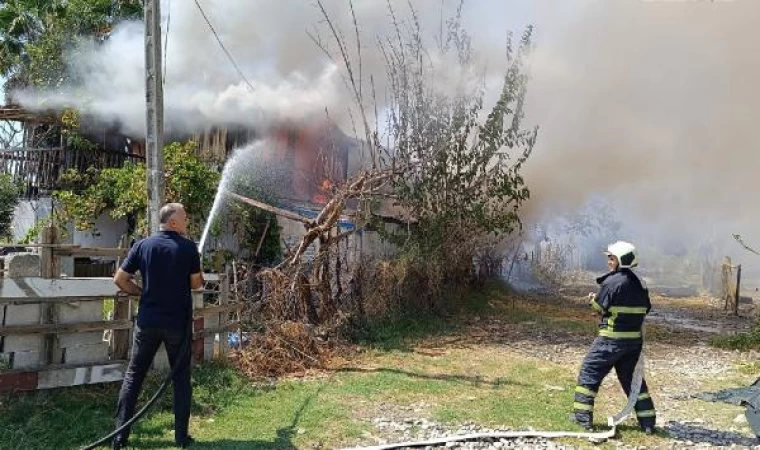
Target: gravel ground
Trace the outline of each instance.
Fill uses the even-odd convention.
[[[428,420],[424,418],[409,418],[401,420],[396,420],[385,418],[374,418],[372,422],[376,431],[373,435],[380,435],[384,437],[376,439],[376,444],[381,444],[399,442],[418,441],[478,433],[504,432],[511,431],[532,431],[530,430],[490,429],[471,423],[455,427],[445,426]],[[571,449],[576,447],[570,446],[539,438],[521,438],[517,439],[491,439],[480,441],[457,442],[451,441],[439,446],[417,447],[427,449],[440,448],[463,449],[539,448],[552,449]]]
[[[382,417],[371,419],[374,431],[365,436],[373,445],[426,440],[478,433],[518,431],[535,431],[531,430],[490,429],[471,423],[454,427],[432,422],[424,418],[391,419]],[[708,429],[703,422],[695,421],[691,422],[673,421],[667,423],[660,429],[671,437],[671,442],[659,448],[677,449],[690,448],[728,449],[733,448],[760,449],[758,441],[750,436],[735,432]],[[457,442],[451,441],[441,445],[415,448],[435,449],[447,448],[464,450],[473,449],[533,448],[548,449],[573,449],[582,447],[565,444],[541,438],[526,438],[506,439],[502,438],[476,441]],[[625,445],[622,441],[610,440],[621,450],[643,449],[648,447]]]
[[[646,345],[647,376],[658,400],[658,428],[670,437],[666,445],[657,447],[671,449],[694,448],[760,448],[760,442],[750,433],[743,414],[737,415],[732,426],[720,425],[709,417],[688,420],[683,414],[692,393],[699,392],[706,380],[719,380],[734,372],[737,360],[757,361],[757,355],[716,349],[707,345],[707,339],[717,333],[745,329],[751,325],[753,318],[749,312],[738,318],[729,317],[705,299],[707,308],[684,308],[658,298],[655,324],[672,333],[668,338]],[[593,337],[560,329],[552,330],[527,322],[511,324],[497,318],[488,317],[476,320],[464,339],[468,345],[482,345],[502,347],[529,357],[566,365],[576,371]],[[383,405],[376,411],[383,416],[368,419],[372,423],[373,431],[365,436],[366,445],[422,440],[456,435],[497,431],[526,431],[522,430],[490,430],[473,423],[451,426],[432,422],[423,417],[426,405],[415,405],[396,412],[390,405]],[[450,442],[444,445],[426,448],[482,449],[519,448],[569,449],[578,447],[540,438],[524,439],[502,439],[474,442]],[[620,441],[612,440],[618,449],[647,448],[628,446]],[[604,383],[617,383],[615,376],[610,376]],[[465,344],[460,338],[458,344]]]

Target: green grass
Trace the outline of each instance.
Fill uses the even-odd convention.
[[[754,361],[746,361],[736,364],[736,369],[738,373],[742,375],[755,376],[760,372],[760,362]]]
[[[710,339],[710,344],[714,347],[731,350],[739,350],[744,351],[760,349],[760,328],[757,327],[747,332],[742,332],[729,336],[723,336]]]
[[[488,426],[508,426],[513,428],[560,429],[574,428],[567,423],[568,407],[572,402],[573,375],[558,367],[545,367],[530,361],[516,361],[507,369],[502,369],[507,380],[496,385],[482,385],[473,389],[469,385],[463,394],[466,400],[474,397],[474,400],[463,401],[455,396],[444,402],[434,413],[434,417],[440,421],[452,423],[462,423],[470,420]],[[540,379],[546,380],[546,385],[553,385],[549,388],[540,383],[535,383],[527,381]]]
[[[277,449],[296,448],[301,442],[334,440],[334,436],[358,436],[358,429],[350,423],[350,411],[324,393],[325,382],[282,382],[274,386],[256,386],[236,373],[233,369],[213,364],[193,371],[194,391],[191,432],[199,441],[198,449]],[[76,449],[108,433],[113,427],[113,418],[119,385],[79,387],[3,398],[0,408],[0,449]],[[171,411],[171,395],[169,392],[133,430],[132,445],[138,449],[173,448],[173,415]],[[155,376],[146,383],[140,404],[155,391],[160,380]]]
[[[364,433],[377,433],[370,419],[405,414],[453,425],[472,421],[488,427],[581,431],[566,420],[572,406],[577,365],[566,366],[523,355],[502,345],[472,343],[466,339],[466,331],[477,327],[481,319],[496,319],[505,326],[555,327],[574,333],[593,335],[596,320],[585,310],[557,302],[517,299],[500,285],[492,284],[459,300],[453,316],[408,315],[373,326],[364,334],[365,352],[344,367],[314,379],[284,380],[268,384],[256,384],[238,374],[234,369],[213,363],[193,371],[194,398],[191,433],[199,440],[198,449],[264,449],[331,448],[369,443]],[[62,389],[50,392],[0,397],[0,449],[75,449],[111,431],[119,384]],[[173,448],[171,393],[134,429],[132,443],[135,449]],[[597,401],[597,421],[603,422],[608,415],[619,411],[624,401],[616,383],[603,386]],[[698,415],[702,409],[730,425],[737,412],[726,405],[691,401],[683,406]],[[629,445],[665,445],[664,436],[645,437],[634,425],[621,428],[622,441]],[[145,386],[141,403],[152,394],[160,380],[153,376]],[[738,372],[756,372],[755,363]],[[575,447],[585,442],[567,441]]]
[[[393,350],[409,350],[413,348],[416,342],[429,336],[435,335],[452,334],[458,330],[458,324],[448,318],[422,313],[422,314],[393,317],[378,323],[369,325],[358,333],[357,339],[361,345],[388,351]]]
[[[538,326],[575,332],[593,334],[597,328],[597,319],[586,309],[571,306],[567,308],[558,307],[556,303],[542,304],[519,298],[503,283],[497,281],[487,282],[483,288],[452,297],[446,300],[448,315],[439,315],[423,312],[392,317],[378,323],[371,324],[357,334],[357,340],[363,345],[382,350],[410,350],[421,340],[431,336],[450,336],[459,333],[475,319],[487,317],[497,318],[505,323],[518,324],[527,322]]]

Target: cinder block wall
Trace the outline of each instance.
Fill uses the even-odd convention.
[[[109,357],[109,343],[103,340],[103,331],[59,334],[54,354],[54,364],[84,364],[107,361]],[[43,347],[43,335],[19,335],[3,337],[0,347],[0,357],[11,364],[9,368],[14,370],[27,369],[33,370],[41,368],[40,352]],[[69,324],[87,322],[98,322],[103,320],[103,301],[89,301],[66,304],[57,304],[56,309],[56,321],[61,324]],[[0,322],[7,326],[40,324],[46,299],[42,299],[43,303],[24,305],[8,305],[1,308]],[[30,253],[17,253],[5,257],[5,265],[7,269],[6,277],[20,280],[24,278],[40,276],[40,258],[38,254]]]
[[[40,351],[42,347],[42,335],[19,335],[17,336],[5,336],[0,347],[0,356],[5,361],[10,363],[10,369],[36,369],[40,367]],[[40,260],[38,254],[28,253],[17,253],[5,257],[6,276],[14,278],[35,277],[40,277]],[[29,305],[7,305],[2,307],[4,315],[1,322],[6,326],[39,324],[41,316],[41,304],[31,304]]]

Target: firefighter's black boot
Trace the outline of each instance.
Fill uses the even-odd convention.
[[[569,417],[570,421],[588,431],[590,431],[593,429],[592,420],[592,416],[583,416],[579,417],[576,413],[571,413]]]

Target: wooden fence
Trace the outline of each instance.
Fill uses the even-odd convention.
[[[93,256],[117,259],[126,256],[126,249],[110,248],[87,248],[57,243],[57,231],[53,226],[43,229],[42,244],[33,245],[37,253],[18,253],[5,257],[5,275],[0,280],[0,391],[32,390],[118,381],[123,378],[130,350],[135,313],[136,299],[117,295],[117,290],[110,277],[90,278],[60,278],[60,257]],[[226,354],[228,332],[237,328],[238,303],[232,301],[229,277],[224,274],[205,274],[206,284],[202,290],[193,292],[193,333],[192,350],[194,361],[199,362]],[[155,368],[168,369],[168,361],[164,350],[160,349],[154,362]],[[113,305],[112,310],[106,312],[106,305]]]
[[[721,266],[721,295],[724,301],[724,310],[729,311],[734,315],[738,315],[739,303],[741,299],[741,275],[742,269],[741,265],[732,265],[730,257],[725,257]]]
[[[59,147],[51,148],[18,148],[0,149],[0,173],[7,174],[11,176],[16,184],[22,186],[21,197],[26,198],[34,198],[43,193],[60,188],[60,177],[69,170],[74,170],[79,173],[85,173],[90,167],[100,170],[107,168],[120,167],[127,161],[137,162],[145,160],[142,156],[125,152],[111,151],[100,149],[79,149]]]

